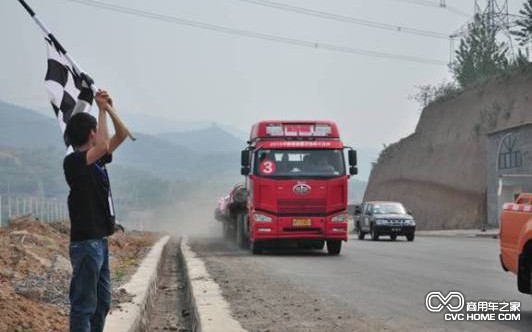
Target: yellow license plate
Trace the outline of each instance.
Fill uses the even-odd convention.
[[[293,219],[293,226],[311,226],[312,224],[312,223],[311,219]]]

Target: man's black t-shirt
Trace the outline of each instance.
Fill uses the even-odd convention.
[[[65,157],[63,165],[66,180],[70,188],[70,192],[68,198],[68,205],[71,224],[71,241],[82,241],[92,239],[100,239],[110,235],[114,232],[115,221],[110,192],[110,184],[105,165],[111,162],[112,158],[109,154],[97,162],[87,166],[87,152],[76,151]]]

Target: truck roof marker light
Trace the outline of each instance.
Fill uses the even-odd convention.
[[[284,135],[283,126],[280,124],[271,124],[266,127],[266,134],[270,136],[282,136]]]
[[[332,132],[332,129],[330,125],[326,124],[317,124],[314,129],[314,136],[330,136]]]

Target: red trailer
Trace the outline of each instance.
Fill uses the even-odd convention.
[[[247,148],[241,154],[241,173],[245,178],[247,203],[232,211],[233,218],[229,219],[228,228],[233,230],[237,243],[242,247],[249,247],[254,254],[261,253],[263,249],[274,247],[286,243],[296,244],[300,248],[322,249],[326,243],[329,254],[336,255],[340,254],[342,242],[348,240],[348,218],[347,214],[348,180],[351,175],[357,174],[356,159],[356,151],[344,145],[340,138],[337,125],[330,121],[263,121],[253,125]]]

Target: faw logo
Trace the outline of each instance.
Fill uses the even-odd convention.
[[[452,291],[444,296],[441,292],[435,291],[427,294],[426,299],[426,308],[431,312],[437,313],[442,311],[445,307],[450,312],[457,312],[461,311],[464,307],[465,303],[465,299],[462,293],[456,291]]]
[[[293,188],[293,192],[297,195],[308,195],[311,191],[312,190],[311,187],[307,184],[301,183],[297,183]]]

